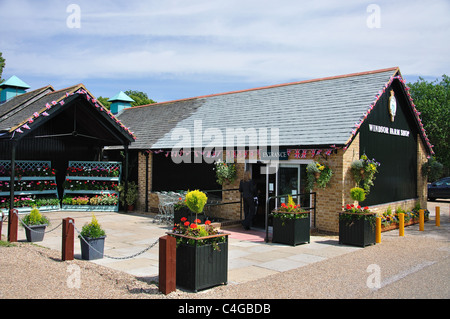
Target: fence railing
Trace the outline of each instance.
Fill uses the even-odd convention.
[[[270,201],[274,199],[284,198],[288,198],[288,196],[290,196],[294,198],[300,198],[303,196],[309,196],[310,198],[310,207],[302,207],[302,209],[310,211],[310,213],[313,213],[313,226],[315,229],[316,225],[316,192],[309,192],[311,193],[291,194],[287,194],[275,196],[271,196],[267,199],[265,209],[265,229],[266,233],[265,240],[266,243],[269,242],[269,213]]]

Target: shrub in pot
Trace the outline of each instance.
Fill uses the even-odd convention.
[[[106,237],[106,233],[98,222],[97,218],[93,215],[90,223],[87,223],[83,226],[79,236],[80,240],[81,250],[82,259],[87,260],[99,259],[103,258],[104,246],[104,242]]]
[[[39,242],[43,240],[45,232],[46,227],[49,225],[49,221],[47,217],[43,216],[35,206],[22,220],[25,230],[27,242]]]

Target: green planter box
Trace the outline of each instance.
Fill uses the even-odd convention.
[[[363,247],[370,245],[375,244],[376,227],[375,224],[375,214],[351,214],[339,213],[339,243]]]
[[[28,242],[39,242],[43,241],[44,236],[46,227],[47,227],[47,224],[43,224],[41,225],[26,225],[25,230],[26,238]]]
[[[273,232],[272,243],[281,243],[295,246],[296,244],[310,243],[310,218],[306,218],[292,219],[288,218],[283,220],[280,218],[273,217]]]
[[[177,246],[176,251],[176,285],[182,288],[196,292],[205,289],[213,287],[222,284],[227,284],[228,266],[228,239],[222,243],[218,243],[218,249],[214,249],[213,244],[199,245],[196,240],[194,245],[190,245],[182,243]],[[201,237],[196,239],[203,239]]]

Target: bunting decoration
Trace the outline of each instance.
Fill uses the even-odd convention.
[[[409,91],[411,89],[406,85],[406,81],[402,78],[401,74],[396,76],[391,76],[388,82],[384,85],[383,89],[378,91],[373,102],[369,106],[366,112],[363,113],[358,122],[355,123],[352,131],[351,132],[351,136],[347,142],[343,150],[346,150],[353,139],[357,133],[359,129],[373,109],[378,101],[381,97],[391,85],[394,80],[398,80],[403,86],[407,94],[409,101],[418,124],[421,131],[424,139],[431,151],[431,154],[434,154],[433,147],[430,142],[427,136],[422,122],[420,116],[420,112],[418,112]]]
[[[244,156],[246,158],[254,156],[256,151],[257,158],[260,158],[260,149],[255,150],[235,151],[237,150],[222,152],[224,151],[188,151],[182,150],[176,151],[164,150],[161,149],[157,150],[148,150],[144,153],[151,154],[157,154],[164,153],[164,157],[171,157],[186,156],[192,154],[197,158],[201,156],[208,158],[213,158],[222,156],[223,154],[227,156],[227,158],[236,158]],[[286,149],[288,155],[293,154],[294,159],[302,159],[307,158],[308,152],[313,158],[323,153],[328,156],[332,155],[332,151],[339,149],[334,145],[332,145],[331,148],[319,149]]]
[[[110,118],[116,122],[119,126],[136,140],[136,136],[134,134],[129,128],[122,124],[120,120],[115,117],[110,111],[98,104],[98,100],[93,97],[83,88],[79,88],[75,93],[71,92],[66,92],[65,95],[66,98],[71,96],[75,94],[85,95],[86,99],[94,105],[99,111],[104,112],[109,115]],[[59,101],[55,101],[55,100],[45,104],[45,108],[39,112],[34,112],[31,117],[27,119],[25,124],[23,124],[18,128],[14,131],[19,133],[23,133],[22,127],[28,130],[32,129],[27,125],[33,123],[35,119],[39,117],[40,115],[44,116],[48,116],[50,115],[47,111],[58,105],[63,106],[65,103],[64,98]]]

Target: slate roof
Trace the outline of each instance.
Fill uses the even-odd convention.
[[[19,95],[12,98],[4,103],[0,104],[0,136],[3,138],[17,138],[30,132],[37,128],[42,123],[41,117],[52,115],[52,112],[58,108],[65,107],[77,96],[82,96],[92,107],[92,112],[98,112],[114,127],[123,135],[124,139],[133,142],[135,137],[131,131],[124,125],[108,110],[104,108],[82,84],[78,84],[61,90],[55,91],[52,86],[48,86]]]
[[[194,124],[201,124],[203,133],[208,128],[219,130],[223,136],[221,147],[227,147],[227,129],[243,129],[250,133],[249,127],[256,129],[257,136],[261,136],[258,130],[266,130],[269,146],[271,142],[271,134],[274,128],[279,129],[279,146],[318,146],[345,145],[351,137],[356,123],[360,122],[361,118],[375,99],[377,94],[392,77],[399,73],[399,69],[395,67],[387,69],[271,86],[247,90],[211,95],[124,109],[117,117],[126,125],[131,127],[138,139],[129,148],[142,149],[171,149],[176,146],[181,147],[195,147]],[[172,133],[179,129],[189,133],[191,137],[186,140],[187,144],[181,144],[182,137],[172,139]],[[234,146],[252,146],[252,138],[248,138],[243,142],[234,141]],[[203,140],[203,146],[212,146],[209,140]],[[259,139],[257,145],[264,146]]]

